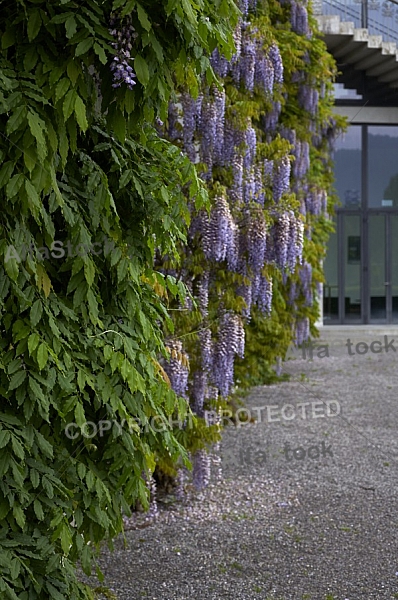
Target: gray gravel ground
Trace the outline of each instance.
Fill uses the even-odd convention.
[[[397,392],[398,338],[388,352],[349,356],[345,337],[328,335],[329,356],[304,360],[301,351],[291,352],[283,371],[292,375],[290,382],[255,388],[245,401],[252,414],[261,415],[256,423],[226,428],[221,448],[223,480],[214,479],[205,491],[184,504],[160,505],[160,514],[155,524],[125,532],[127,548],[120,537],[112,555],[105,548],[99,562],[106,578],[104,584],[114,591],[119,600],[216,600],[220,599],[243,600],[380,600],[398,598],[397,510],[398,404]],[[380,340],[384,337],[358,330],[351,338],[355,342]],[[286,403],[294,406],[283,409],[287,419],[281,419],[281,409]],[[327,401],[339,402],[329,405],[330,416],[325,416]],[[268,417],[267,410],[252,409],[274,405]],[[303,402],[318,403],[303,408],[296,405]]]

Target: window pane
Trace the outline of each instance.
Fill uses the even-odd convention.
[[[345,320],[361,320],[361,248],[360,225],[360,220],[358,216],[347,216],[344,217],[344,262],[345,260],[344,271],[345,275],[344,280]]]
[[[338,137],[336,141],[336,149],[334,154],[335,172],[335,187],[338,195],[343,207],[348,208],[358,208],[361,203],[362,194],[361,185],[362,138],[361,132],[362,128],[358,125],[351,125],[348,129],[346,133]]]
[[[337,232],[330,234],[326,255],[323,266],[324,270],[325,282],[323,288],[323,314],[325,325],[332,320],[336,320],[339,318],[338,309],[338,257]]]
[[[385,285],[386,280],[385,265],[385,215],[372,215],[369,219],[369,262],[370,306],[370,318],[373,320],[382,319],[386,319],[386,297],[387,289]]]
[[[394,322],[398,322],[398,215],[391,215],[391,255],[391,277],[392,307],[392,317]]]
[[[398,163],[397,159],[398,151],[398,126],[368,126],[368,176],[369,208],[392,207],[398,208]]]

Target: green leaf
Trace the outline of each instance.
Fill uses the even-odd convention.
[[[63,113],[65,121],[70,117],[74,110],[76,101],[77,95],[76,91],[73,89],[67,93],[63,103]]]
[[[142,27],[147,31],[149,32],[151,28],[151,24],[148,19],[148,17],[145,11],[140,4],[137,3],[137,10],[138,18]]]
[[[29,205],[31,209],[33,214],[35,213],[35,209],[36,209],[40,210],[41,206],[39,197],[36,189],[28,179],[25,179],[25,189],[27,194]]]
[[[77,96],[75,101],[74,108],[74,113],[75,111],[77,121],[81,130],[85,132],[88,128],[88,124],[86,116],[86,109],[84,104],[83,101],[80,96]]]
[[[32,354],[36,348],[40,340],[40,338],[39,334],[35,333],[33,333],[29,336],[28,341],[28,350],[30,355],[32,355]]]
[[[36,400],[45,400],[45,397],[42,391],[42,389],[38,383],[33,377],[29,376],[29,387],[33,393],[33,396],[34,394]]]
[[[121,143],[125,143],[126,133],[126,122],[125,118],[123,114],[120,110],[116,110],[112,118],[112,122],[111,123],[114,131],[117,138]]]
[[[94,43],[94,39],[90,37],[82,41],[77,44],[75,52],[75,56],[79,56],[86,53],[93,45]]]
[[[35,434],[38,444],[40,448],[44,453],[47,457],[52,458],[54,454],[53,447],[49,441],[37,430],[36,429]]]
[[[36,9],[31,12],[28,22],[27,29],[28,39],[30,43],[39,33],[41,27],[42,21],[39,9]]]
[[[67,74],[73,85],[75,85],[78,78],[81,72],[80,69],[73,59],[72,59],[68,62],[67,69]]]
[[[15,32],[14,28],[8,28],[6,29],[5,29],[1,36],[1,41],[2,49],[6,49],[11,46],[14,45],[15,41]]]
[[[140,83],[145,86],[149,83],[149,72],[147,64],[145,60],[139,55],[137,55],[134,60],[134,70]]]
[[[20,261],[15,258],[6,258],[5,262],[4,263],[4,267],[7,274],[12,281],[16,282],[18,277],[19,271],[19,265]]]
[[[52,499],[54,496],[54,490],[52,485],[46,475],[45,474],[42,478],[42,484],[43,488],[46,493],[48,497],[48,498]]]
[[[89,286],[93,284],[95,276],[95,267],[93,261],[89,258],[84,264],[84,272],[85,278]]]
[[[13,514],[16,521],[19,526],[23,529],[25,525],[25,516],[23,511],[21,507],[19,506],[14,506],[13,509]]]
[[[91,549],[89,546],[85,545],[83,548],[81,555],[81,562],[83,570],[86,575],[91,575]]]
[[[40,483],[40,476],[37,470],[33,469],[30,469],[30,478],[34,489],[37,489]]]
[[[66,35],[68,39],[71,39],[75,34],[77,29],[77,25],[75,20],[73,16],[70,16],[65,22]]]
[[[24,181],[24,176],[21,174],[16,174],[11,178],[6,187],[6,192],[8,199],[10,199],[17,195]]]
[[[25,453],[22,445],[19,441],[16,436],[12,435],[11,439],[12,447],[14,453],[19,459],[24,460],[25,456]]]
[[[63,551],[66,556],[69,554],[72,541],[72,538],[70,533],[69,526],[65,523],[63,523],[62,528],[60,533],[61,545]]]
[[[65,95],[69,88],[70,84],[70,80],[67,78],[62,78],[57,84],[55,90],[55,103],[56,103]]]
[[[27,376],[26,370],[22,369],[20,370],[22,371],[17,372],[11,379],[8,389],[10,391],[15,389],[22,385],[22,384],[25,380]]]
[[[38,115],[29,109],[27,118],[30,130],[34,138],[35,138],[37,147],[39,160],[45,161],[44,160],[47,154],[47,147],[44,135],[43,130],[45,126],[44,122],[40,119]]]
[[[80,479],[83,480],[85,476],[86,472],[86,468],[84,464],[82,463],[78,463],[77,468],[77,472]]]
[[[30,311],[30,320],[32,327],[36,327],[42,316],[43,312],[43,308],[41,300],[37,299],[34,303]]]
[[[6,430],[1,430],[0,433],[0,449],[6,446],[8,443],[10,439],[10,432]]]
[[[76,405],[74,413],[76,421],[77,426],[82,426],[86,422],[86,418],[83,406],[79,401]]]
[[[108,59],[107,58],[106,54],[102,46],[96,42],[94,45],[94,50],[97,55],[99,58],[102,64],[106,64]]]
[[[22,105],[13,110],[11,117],[8,120],[6,130],[8,136],[21,126],[27,115],[27,111],[26,106]]]
[[[42,342],[38,348],[37,355],[37,360],[40,371],[44,368],[47,362],[48,358],[48,352],[46,344],[43,343]]]
[[[34,501],[34,511],[37,518],[40,521],[44,520],[44,514],[42,506],[40,502],[36,499]]]

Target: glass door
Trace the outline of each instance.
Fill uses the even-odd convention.
[[[369,317],[370,323],[389,323],[398,322],[398,214],[370,214],[368,221],[368,245],[369,267],[367,271],[368,275],[368,295]]]
[[[398,323],[398,215],[394,214],[389,215],[389,224],[390,222],[389,232],[390,246],[391,250],[389,254],[389,260],[390,274],[389,283],[390,281],[389,291],[391,298],[392,322]]]
[[[362,249],[361,222],[359,215],[354,215],[342,214],[342,257],[342,288],[343,304],[342,308],[343,320],[346,323],[360,323],[363,317],[362,312],[362,262],[363,264]]]
[[[381,214],[369,215],[368,224],[368,251],[369,263],[367,271],[368,277],[368,286],[369,318],[371,323],[383,322],[387,322],[388,304],[388,293],[387,260],[386,243],[387,239],[386,222],[387,215]]]

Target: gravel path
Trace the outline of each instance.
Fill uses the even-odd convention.
[[[99,562],[106,578],[103,584],[112,589],[119,600],[219,600],[363,600],[380,600],[398,598],[397,508],[398,408],[398,337],[388,352],[348,355],[345,338],[335,339],[328,334],[328,356],[324,356],[326,348],[315,350],[313,361],[303,357],[301,351],[291,352],[283,370],[293,376],[289,382],[255,388],[244,402],[258,422],[226,428],[221,448],[223,479],[213,481],[206,490],[183,505],[174,503],[161,505],[158,520],[147,527],[125,532],[127,548],[120,537],[112,555],[105,548]],[[386,340],[362,331],[350,337],[354,342]]]

